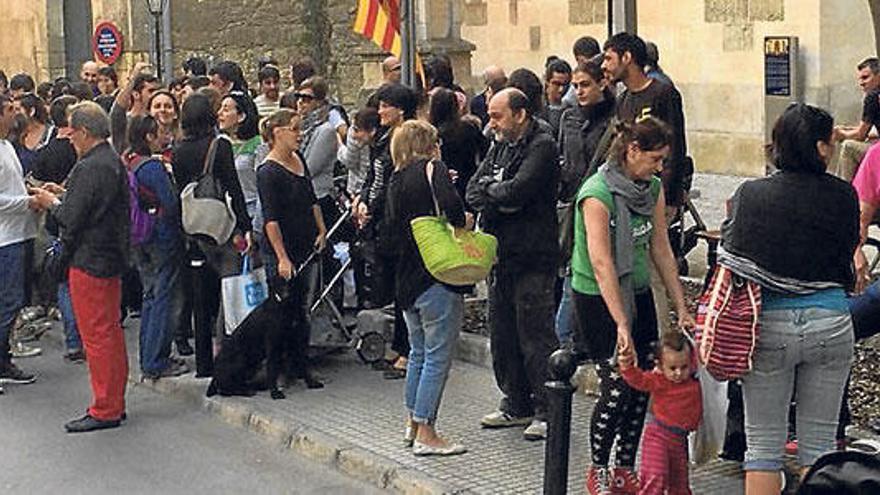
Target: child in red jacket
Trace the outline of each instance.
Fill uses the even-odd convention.
[[[662,336],[657,348],[656,368],[649,373],[635,366],[636,356],[631,348],[618,356],[621,372],[626,382],[633,388],[651,394],[651,411],[653,418],[645,427],[641,442],[642,455],[639,473],[641,485],[639,495],[656,494],[691,494],[688,479],[688,432],[697,429],[702,415],[702,396],[699,382],[694,375],[692,344],[682,332],[667,332]]]

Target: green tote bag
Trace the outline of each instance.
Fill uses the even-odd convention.
[[[419,217],[411,219],[411,228],[422,259],[429,273],[437,280],[448,285],[463,286],[474,284],[487,278],[496,259],[497,247],[497,240],[493,235],[453,227],[441,214],[432,182],[433,162],[429,162],[425,167],[428,183],[430,187],[436,215]]]

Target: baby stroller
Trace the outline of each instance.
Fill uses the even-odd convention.
[[[342,285],[346,272],[353,266],[350,256],[344,256],[334,273],[326,273],[320,252],[312,252],[300,266],[305,267],[315,263],[318,271],[317,280],[309,295],[313,298],[310,302],[311,333],[310,346],[313,352],[323,354],[336,350],[353,348],[364,363],[371,364],[383,358],[387,341],[381,333],[373,331],[360,332],[357,320],[352,318],[346,318],[340,306],[338,294],[342,293]],[[351,221],[352,212],[350,199],[345,190],[344,176],[334,181],[337,192],[337,204],[341,214],[327,232],[327,246],[331,249],[334,244],[348,239],[346,231]]]

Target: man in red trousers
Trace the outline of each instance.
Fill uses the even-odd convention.
[[[126,169],[107,140],[110,135],[108,116],[100,106],[92,102],[82,102],[69,109],[70,140],[79,158],[66,182],[66,190],[52,184],[30,190],[42,208],[47,208],[60,226],[60,237],[65,258],[69,261],[68,277],[74,312],[82,339],[89,369],[93,400],[85,416],[68,422],[65,427],[69,434],[118,427],[125,414],[125,394],[128,371],[128,361],[120,319],[121,275],[127,266],[130,221],[129,216],[129,195]],[[64,193],[61,200],[55,195]]]

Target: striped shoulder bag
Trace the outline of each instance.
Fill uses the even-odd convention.
[[[699,300],[696,322],[697,346],[700,361],[714,378],[720,381],[736,379],[750,371],[760,332],[761,288],[757,283],[747,280],[733,272],[726,266],[718,264],[714,274]]]

